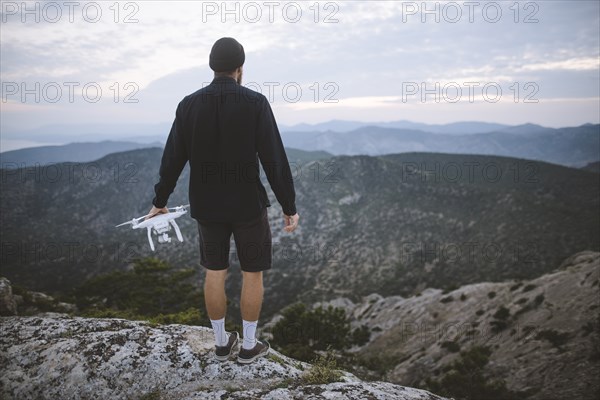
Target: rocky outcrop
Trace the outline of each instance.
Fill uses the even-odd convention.
[[[364,355],[383,354],[380,362],[388,365],[385,380],[421,387],[426,378],[440,378],[445,368],[460,356],[460,352],[476,345],[489,347],[492,351],[486,370],[487,375],[503,379],[509,389],[522,394],[519,398],[542,400],[553,399],[592,399],[600,395],[600,321],[600,253],[587,251],[578,253],[566,259],[554,272],[527,281],[485,282],[463,286],[453,291],[444,292],[438,289],[428,289],[416,296],[405,298],[398,296],[383,297],[376,294],[364,297],[362,302],[356,304],[344,297],[325,303],[344,308],[356,327],[365,324],[371,328],[371,342],[353,350]]]
[[[0,316],[8,316],[17,314],[17,305],[14,297],[12,291],[11,285],[9,280],[3,277],[0,277]]]
[[[153,325],[144,321],[132,321],[121,319],[101,319],[74,317],[13,317],[0,317],[0,398],[5,399],[207,399],[357,399],[444,400],[429,392],[384,382],[365,382],[346,372],[341,372],[338,382],[307,385],[303,378],[312,365],[294,360],[272,350],[270,355],[250,365],[241,365],[232,360],[221,363],[214,358],[214,342],[212,330],[204,327],[180,325]]]
[[[41,292],[30,291],[20,287],[12,287],[10,281],[4,277],[0,277],[0,316],[22,315],[26,316],[33,315],[38,315],[46,313],[60,313],[64,314],[77,312],[76,305],[59,301],[51,296]]]

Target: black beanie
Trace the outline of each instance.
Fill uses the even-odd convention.
[[[215,42],[211,50],[209,58],[209,65],[212,70],[216,72],[232,71],[244,64],[245,59],[245,55],[243,46],[233,38],[227,37],[223,37]]]

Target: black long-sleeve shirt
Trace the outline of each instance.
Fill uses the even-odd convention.
[[[265,96],[240,85],[232,77],[217,77],[207,86],[185,97],[178,105],[175,118],[163,154],[159,172],[160,180],[155,186],[155,196],[152,202],[157,208],[165,207],[186,162],[190,163],[189,198],[192,218],[224,222],[250,220],[259,215],[263,208],[271,206],[264,187],[260,181],[259,160],[276,197],[286,215],[296,214],[295,191],[289,164],[271,107]]]

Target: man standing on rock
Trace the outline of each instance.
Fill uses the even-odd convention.
[[[150,216],[168,212],[166,205],[184,166],[189,160],[190,166],[189,195],[191,215],[198,223],[201,263],[206,271],[204,290],[206,307],[215,335],[217,360],[226,361],[238,343],[239,333],[225,331],[226,298],[225,283],[229,261],[230,238],[233,234],[243,278],[240,307],[243,321],[243,341],[237,360],[242,363],[249,363],[268,353],[269,345],[265,340],[256,340],[256,330],[263,299],[263,271],[270,269],[272,261],[272,239],[266,208],[271,206],[264,187],[260,181],[259,160],[283,212],[284,230],[289,233],[296,229],[299,219],[295,205],[295,191],[288,161],[270,104],[264,95],[241,86],[245,54],[243,46],[233,38],[224,37],[214,42],[208,64],[215,74],[211,84],[185,97],[178,105],[175,118],[163,153]]]

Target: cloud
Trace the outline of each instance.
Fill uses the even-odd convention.
[[[535,71],[558,70],[587,71],[598,71],[600,68],[600,59],[597,57],[579,57],[556,61],[549,61],[524,65],[516,69],[518,71]]]
[[[281,2],[272,11],[272,22],[264,2],[227,2],[230,11],[237,6],[238,22],[222,8],[223,2],[148,2],[117,3],[119,13],[115,14],[114,2],[95,2],[102,7],[102,18],[94,23],[87,21],[81,11],[89,3],[81,2],[70,22],[63,5],[63,19],[53,24],[42,17],[37,24],[30,15],[24,24],[19,14],[9,15],[1,27],[0,65],[3,81],[23,83],[29,88],[37,82],[79,82],[78,95],[85,83],[97,82],[106,93],[99,103],[89,104],[80,101],[51,104],[52,112],[34,105],[29,114],[18,112],[14,105],[2,104],[2,126],[21,126],[31,128],[50,123],[113,120],[117,122],[161,122],[170,120],[177,101],[213,78],[206,61],[212,45],[219,36],[237,37],[246,48],[245,83],[256,82],[264,90],[269,81],[278,83],[273,106],[281,111],[281,123],[312,122],[351,117],[356,114],[368,119],[375,114],[382,120],[396,119],[400,114],[396,106],[406,82],[434,83],[497,82],[507,88],[516,81],[520,86],[532,81],[539,86],[539,99],[583,99],[590,105],[600,89],[598,79],[600,43],[599,2],[537,2],[536,23],[525,23],[524,18],[532,12],[525,2],[496,2],[502,9],[502,18],[497,22],[487,22],[482,13],[483,3],[476,8],[471,22],[464,2],[456,2],[463,12],[461,20],[453,24],[443,10],[450,2],[439,2],[439,23],[432,14],[407,13],[408,3],[422,8],[422,2],[407,3],[383,1]],[[434,107],[440,114],[457,121],[473,119],[501,122],[510,116],[500,105],[478,108],[439,104]],[[126,82],[134,82],[139,89],[136,106],[113,101],[111,87],[117,82],[123,96]],[[596,113],[586,106],[576,113],[553,115],[551,119],[571,122],[575,114],[583,122],[599,122]],[[337,104],[310,101],[316,87],[322,99],[328,82],[337,85]],[[286,103],[281,90],[288,83],[302,86],[304,96],[297,104]],[[530,121],[546,125],[548,116],[537,108],[528,108]],[[401,117],[427,122],[434,117],[428,110]],[[248,22],[252,3],[260,5],[262,14],[258,22]],[[289,17],[298,5],[302,11],[300,20],[292,23]],[[124,23],[127,15],[138,22]],[[420,107],[429,110],[429,103]]]

